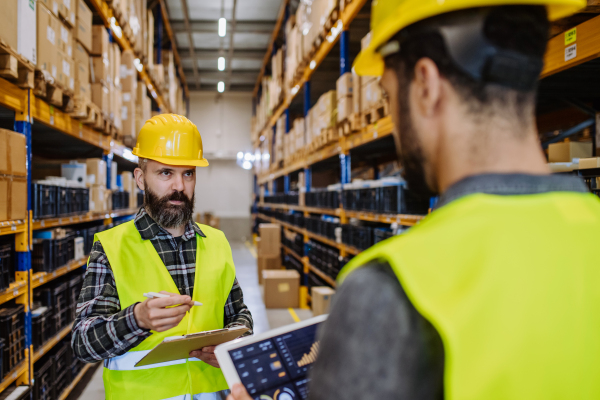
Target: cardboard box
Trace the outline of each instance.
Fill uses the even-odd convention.
[[[74,31],[74,37],[84,46],[87,51],[91,51],[92,47],[92,25],[93,15],[91,10],[86,4],[84,0],[77,0],[77,16],[76,25]]]
[[[58,81],[61,82],[64,88],[68,89],[72,91],[75,89],[75,69],[73,59],[66,54],[59,51],[59,56]]]
[[[121,58],[120,69],[119,73],[121,86],[124,93],[126,92],[135,94],[137,90],[137,72],[135,68],[134,61],[136,57],[132,50],[127,50],[121,53]]]
[[[91,65],[92,67],[90,71],[90,83],[102,83],[107,86],[109,85],[110,81],[110,72],[111,66],[108,58],[103,57],[99,57],[93,56],[91,59]]]
[[[8,212],[8,220],[22,220],[27,218],[27,199],[28,198],[27,191],[27,178],[17,178],[13,177],[9,182],[9,194],[10,198]]]
[[[74,42],[73,51],[73,58],[75,63],[80,63],[86,65],[88,72],[90,69],[90,57],[86,49],[82,44],[78,42]],[[88,81],[89,83],[89,79],[88,77]]]
[[[76,23],[76,6],[77,8],[76,0],[61,0],[59,6],[59,16],[65,20],[71,27],[74,27]]]
[[[115,86],[120,87],[121,83],[120,82],[120,71],[121,59],[122,57],[120,48],[117,43],[111,43],[110,63],[111,67],[110,74],[112,81]]]
[[[99,56],[108,59],[109,55],[109,38],[108,33],[104,25],[93,25],[92,30],[92,47],[90,51],[90,55]]]
[[[568,142],[564,143],[556,143],[550,144],[548,148],[549,158],[549,162],[571,162],[575,158],[591,158],[593,153],[593,146],[592,142]]]
[[[4,221],[8,220],[9,195],[9,178],[0,176],[0,221]]]
[[[123,135],[128,136],[137,136],[136,128],[135,111],[136,107],[135,102],[135,92],[123,92],[122,95],[121,116],[122,124],[122,129]]]
[[[360,114],[361,112],[362,91],[361,88],[361,77],[353,72],[352,80],[353,86],[353,93],[352,97],[353,109],[353,113]]]
[[[16,50],[18,47],[18,0],[3,0],[2,5],[2,11],[0,14],[0,37],[11,47]]]
[[[0,128],[0,174],[19,176],[27,176],[26,159],[26,140],[25,135],[12,131]]]
[[[108,114],[110,108],[109,91],[107,87],[101,83],[91,83],[92,91],[92,102],[100,108],[102,112]]]
[[[36,24],[32,23],[36,18],[36,6],[37,2],[28,0],[18,0],[18,42],[17,49],[18,53],[36,65],[37,61],[37,34]],[[4,26],[4,20],[0,16],[0,26]],[[6,9],[4,9],[2,14],[6,14]]]
[[[57,46],[59,50],[65,53],[70,57],[74,57],[73,56],[72,44],[73,40],[71,28],[61,21],[59,21],[59,34],[57,40]]]
[[[85,160],[87,167],[87,172],[88,176],[90,175],[94,175],[93,181],[95,186],[106,186],[107,178],[106,180],[107,167],[106,162],[99,158],[90,158]]]
[[[299,308],[299,297],[300,275],[296,270],[263,270],[264,290],[264,303],[266,308]]]
[[[90,211],[99,212],[104,211],[108,209],[107,202],[107,191],[105,187],[100,185],[95,185],[90,188]]]
[[[340,122],[350,117],[353,112],[353,102],[351,96],[346,96],[338,99],[337,108],[337,122]]]
[[[262,272],[266,270],[281,270],[282,265],[281,262],[281,257],[279,254],[275,256],[260,256],[257,258],[258,274],[259,284],[263,284],[263,277]]]
[[[261,252],[257,254],[260,256],[279,256],[281,251],[281,227],[279,224],[261,223],[259,226],[259,234],[261,238]]]
[[[596,157],[592,158],[580,158],[579,161],[579,169],[581,169],[600,168],[600,157]]]
[[[75,85],[74,94],[78,100],[81,100],[85,102],[91,102],[92,100],[91,84],[75,81]]]
[[[74,61],[75,68],[75,72],[74,77],[76,83],[85,84],[89,84],[90,80],[90,76],[89,61],[88,63],[84,63],[79,61]]]
[[[56,80],[58,77],[58,49],[57,44],[60,26],[57,18],[42,4],[38,2],[37,11],[37,67],[50,73]]]
[[[59,11],[62,0],[38,0],[37,2],[39,6],[39,4],[43,4],[47,9],[51,11],[51,13],[56,17],[60,16],[59,15]]]
[[[336,95],[338,99],[348,96],[352,96],[353,92],[353,76],[352,72],[346,72],[337,80],[336,85]]]
[[[311,291],[312,305],[313,316],[317,316],[329,313],[331,303],[335,290],[331,288],[326,286],[320,287],[312,287]]]

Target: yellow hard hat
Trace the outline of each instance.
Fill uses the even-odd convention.
[[[149,119],[140,130],[135,147],[132,153],[141,158],[145,158],[157,161],[164,164],[173,165],[179,165],[205,167],[209,165],[208,161],[203,157],[203,146],[201,136],[195,124],[183,116],[175,114],[160,114]]]
[[[408,26],[425,19],[445,13],[472,8],[509,5],[543,5],[547,7],[549,20],[553,21],[573,14],[586,7],[586,0],[373,0],[371,18],[371,40],[369,46],[361,51],[357,57],[353,66],[355,71],[358,75],[373,76],[383,75],[384,67],[383,57],[378,53],[378,49],[385,44],[397,33]]]

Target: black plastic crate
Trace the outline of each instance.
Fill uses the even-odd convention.
[[[403,185],[399,185],[397,186],[386,186],[379,188],[380,192],[380,212],[385,213],[401,214],[426,215],[429,209],[429,199],[420,199],[415,196]]]
[[[46,357],[35,363],[34,368],[33,400],[53,400],[53,384],[52,367],[53,361],[52,357]]]
[[[53,239],[33,239],[32,266],[33,272],[51,272],[55,270],[55,256],[54,254],[55,248]]]
[[[83,281],[83,275],[77,274],[71,278],[68,282],[68,286],[69,296],[68,306],[70,309],[69,322],[73,322],[75,318],[76,311],[78,298],[80,293]]]
[[[129,192],[123,191],[114,191],[112,194],[112,209],[115,210],[125,209],[129,208]]]
[[[73,193],[71,188],[63,187],[58,186],[57,189],[57,216],[65,216],[71,214],[72,204],[72,195]]]
[[[54,319],[52,311],[49,307],[43,306],[45,307],[39,307],[32,311],[32,343],[35,350],[39,348],[49,339],[55,334]]]
[[[3,358],[3,376],[9,373],[24,360],[25,355],[24,306],[18,305],[17,307],[5,308],[0,309],[0,336],[5,342]]]
[[[64,341],[55,347],[55,351],[51,358],[53,361],[52,365],[53,389],[53,399],[58,399],[72,380],[70,366],[69,358],[70,346],[68,342]]]
[[[33,183],[32,186],[32,211],[34,219],[57,217],[57,188],[56,186]]]
[[[394,236],[392,229],[388,228],[374,228],[373,232],[374,240],[374,244],[376,244],[382,241],[392,237]]]
[[[34,292],[34,299],[43,305],[49,307],[52,311],[53,318],[54,332],[57,332],[68,325],[71,311],[68,305],[68,283],[64,282],[65,283],[54,283],[52,286],[39,289]]]
[[[8,288],[13,281],[14,283],[15,277],[14,260],[12,244],[8,243],[9,244],[0,244],[0,290],[4,290]]]

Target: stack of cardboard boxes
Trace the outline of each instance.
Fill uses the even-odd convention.
[[[120,81],[122,89],[122,105],[121,109],[122,127],[122,134],[124,138],[128,138],[128,142],[132,140],[136,137],[136,109],[138,88],[137,73],[134,62],[136,57],[132,50],[127,50],[122,53],[120,69]]]
[[[26,150],[26,139],[24,135],[4,129],[0,129],[0,221],[13,220],[24,220],[27,216],[27,197],[28,187],[27,183]]]
[[[35,64],[37,56],[36,51],[36,25],[31,23],[36,20],[36,3],[29,0],[2,0],[2,9],[0,15],[0,39],[2,39],[4,45],[8,46],[28,60]]]
[[[259,225],[259,231],[260,239],[257,246],[258,264],[258,271],[259,283],[262,283],[263,279],[262,272],[266,270],[281,269],[281,226],[278,224],[268,224],[264,223]]]
[[[99,107],[105,118],[108,118],[110,111],[110,103],[111,95],[110,88],[112,85],[111,72],[113,68],[109,60],[109,55],[112,51],[110,45],[108,32],[103,25],[94,25],[92,30],[93,34],[92,48],[90,49],[91,59],[90,79],[92,90],[92,102]]]
[[[350,115],[354,113],[353,104],[353,98],[354,94],[353,87],[353,76],[352,72],[346,72],[338,79],[336,83],[337,103],[337,122],[341,122],[350,117]]]
[[[129,194],[129,204],[128,208],[132,209],[137,207],[137,194],[139,193],[139,189],[136,183],[132,172],[127,171],[122,173],[121,174],[121,183],[123,191],[128,192]]]
[[[90,211],[95,212],[103,212],[109,210],[110,208],[109,200],[111,196],[106,187],[107,177],[106,175],[107,171],[107,166],[105,161],[99,158],[86,159],[86,166],[88,178],[88,185],[90,188]]]
[[[76,106],[83,107],[91,102],[92,96],[90,81],[90,60],[89,53],[92,48],[92,12],[87,6],[84,0],[77,0],[77,12],[76,27],[74,31],[73,51],[74,65],[74,77],[75,81],[74,88],[74,98]]]

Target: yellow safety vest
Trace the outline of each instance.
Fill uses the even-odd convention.
[[[103,376],[107,400],[122,400],[139,399],[152,400],[188,398],[198,393],[211,393],[229,389],[221,370],[196,359],[182,360],[136,368],[135,364],[166,337],[223,328],[224,324],[224,307],[234,282],[235,272],[230,246],[222,232],[204,225],[200,225],[206,237],[197,236],[196,269],[193,294],[193,300],[201,302],[202,306],[194,307],[176,327],[164,332],[154,332],[140,344],[123,355],[105,360],[105,367]],[[179,293],[177,287],[150,240],[143,240],[132,220],[109,230],[96,234],[95,239],[100,241],[108,258],[115,280],[122,310],[135,303],[144,301],[143,293],[165,291]]]
[[[552,192],[546,194],[507,196],[473,194],[454,201],[434,212],[404,235],[389,239],[358,255],[340,274],[340,282],[357,268],[372,260],[383,260],[390,264],[412,304],[438,331],[443,342],[445,354],[444,390],[446,400],[465,400],[600,399],[600,200],[592,194],[569,192]]]

